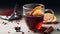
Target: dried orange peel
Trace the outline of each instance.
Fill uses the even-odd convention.
[[[41,15],[42,11],[41,9],[36,9],[32,15],[34,16],[38,16]]]
[[[41,15],[42,11],[41,9],[43,8],[40,6],[35,7],[31,12],[29,12],[28,11],[29,15],[35,16],[37,16]]]

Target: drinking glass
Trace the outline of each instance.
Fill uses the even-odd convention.
[[[45,6],[42,4],[26,4],[24,5],[23,6],[23,15],[27,25],[30,30],[40,30],[42,27],[43,21],[49,22],[53,19],[45,20],[44,19],[44,14],[46,13],[50,13],[54,14],[54,12],[50,9],[45,9]],[[42,8],[41,7],[42,13],[41,12],[40,16],[29,16],[27,13],[32,11],[34,8],[35,7],[37,6],[41,6]],[[51,17],[50,16],[50,18],[51,18]]]

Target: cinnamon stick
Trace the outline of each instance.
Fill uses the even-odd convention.
[[[44,34],[49,34],[53,31],[53,27],[51,26],[47,28],[44,32]]]

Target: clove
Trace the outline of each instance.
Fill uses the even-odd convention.
[[[58,29],[56,30],[60,32],[60,29]]]

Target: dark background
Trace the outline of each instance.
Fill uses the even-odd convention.
[[[54,10],[55,14],[59,14],[60,12],[60,1],[58,0],[0,0],[0,9],[7,8],[14,8],[14,5],[17,4],[18,4],[18,8],[23,8],[21,7],[25,4],[34,3],[44,4],[46,6],[44,7],[50,9]]]

